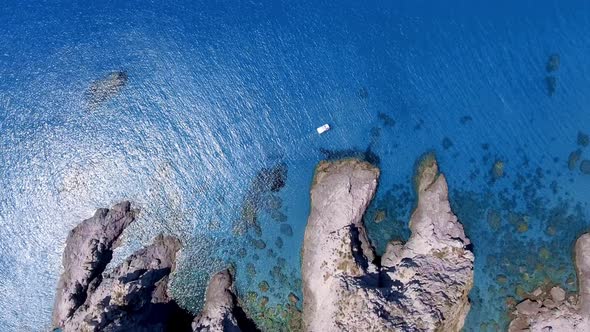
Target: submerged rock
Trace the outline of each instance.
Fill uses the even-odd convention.
[[[381,112],[379,112],[378,115],[379,121],[380,119],[385,127],[391,127],[395,126],[396,122],[392,117],[385,113]]]
[[[435,160],[431,158],[420,167],[421,171],[417,177],[418,205],[410,220],[411,237],[406,244],[392,243],[388,248],[379,265],[362,223],[363,215],[376,190],[379,170],[368,163],[352,159],[332,162],[322,162],[317,168],[311,192],[311,211],[305,233],[302,257],[304,323],[306,331],[370,331],[383,330],[416,331],[460,331],[470,307],[467,295],[473,284],[473,254],[462,227],[450,208],[445,177],[439,173]]]
[[[558,70],[560,66],[560,58],[558,54],[553,54],[549,56],[546,67],[546,71],[550,73]]]
[[[492,168],[492,176],[494,180],[496,180],[504,176],[504,162],[500,160],[497,160],[494,164]]]
[[[283,247],[284,243],[281,237],[277,237],[275,241],[275,246],[279,249],[281,249]]]
[[[473,121],[473,118],[471,116],[467,115],[460,117],[460,122],[463,126],[464,125],[468,123]]]
[[[546,300],[541,297],[535,299],[526,299],[516,306],[517,310],[513,313],[514,318],[510,324],[509,329],[510,332],[538,331],[541,332],[549,331],[558,332],[573,332],[590,331],[590,233],[585,233],[576,241],[575,250],[575,261],[578,277],[578,287],[579,293],[566,299],[566,293],[561,287],[553,287],[546,295]]]
[[[299,299],[295,294],[291,293],[289,293],[288,298],[290,303],[294,305],[299,301]]]
[[[580,132],[578,133],[577,142],[579,146],[585,147],[589,145],[590,143],[590,136],[587,134]]]
[[[263,281],[259,283],[258,287],[261,292],[267,292],[270,288],[270,287],[267,281]]]
[[[90,109],[94,109],[102,104],[120,92],[127,82],[128,76],[126,72],[122,71],[116,71],[110,73],[105,77],[92,83],[85,94],[87,104]]]
[[[376,210],[373,220],[376,223],[380,223],[385,220],[387,216],[386,211],[382,210],[378,210],[377,212]]]
[[[363,99],[363,100],[368,98],[369,97],[369,93],[367,88],[366,87],[362,87],[358,90],[357,94],[359,97],[359,98]]]
[[[446,137],[444,137],[442,141],[442,145],[445,150],[446,150],[452,147],[453,145],[453,143],[450,138]]]
[[[249,229],[254,230],[257,235],[261,236],[261,229],[258,220],[258,214],[263,211],[270,213],[271,217],[280,222],[285,220],[286,216],[279,211],[282,205],[280,197],[274,195],[285,186],[289,169],[285,163],[279,163],[269,168],[263,168],[257,173],[249,187],[244,199],[242,207],[241,216],[234,224],[234,233],[242,235]]]
[[[332,150],[320,148],[320,152],[326,160],[330,161],[334,161],[351,158],[363,160],[375,165],[379,165],[380,161],[379,156],[372,151],[371,146],[370,146],[365,150],[356,149],[336,150]]]
[[[281,234],[285,235],[286,236],[290,237],[294,234],[293,233],[292,227],[288,224],[284,223],[282,225],[281,223],[280,230]]]
[[[571,152],[568,158],[568,169],[571,171],[575,170],[577,163],[581,157],[582,153],[583,152],[579,149],[575,150],[576,151]]]
[[[554,76],[547,76],[545,79],[546,86],[548,95],[551,96],[553,96],[556,91],[557,83],[557,78]]]

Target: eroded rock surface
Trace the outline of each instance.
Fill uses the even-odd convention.
[[[168,295],[168,281],[169,275],[174,268],[176,254],[180,247],[180,241],[174,237],[166,236],[158,236],[151,245],[138,251],[128,258],[111,272],[104,275],[100,283],[90,295],[83,305],[77,309],[71,319],[67,320],[64,325],[64,331],[188,331],[191,317],[174,302]]]
[[[109,209],[98,209],[92,218],[85,220],[69,232],[66,242],[66,246],[63,256],[63,263],[64,271],[59,281],[53,315],[53,326],[60,326],[71,317],[75,310],[84,303],[87,298],[90,285],[98,283],[101,275],[112,257],[112,252],[116,241],[124,230],[135,218],[129,202],[122,202]]]
[[[381,266],[376,264],[375,255],[366,235],[362,217],[376,190],[380,170],[367,163],[352,159],[332,162],[323,162],[317,168],[311,192],[311,211],[305,233],[302,263],[304,302],[304,322],[306,331],[375,331],[392,330],[415,331],[457,331],[461,329],[470,306],[467,296],[473,284],[473,253],[469,250],[470,244],[464,233],[462,226],[450,209],[446,179],[438,171],[435,160],[431,158],[422,162],[417,179],[418,205],[411,218],[410,225],[412,235],[407,243],[392,242],[381,260]]]
[[[128,201],[114,206],[112,209],[99,209],[93,217],[84,221],[70,232],[68,237],[63,259],[65,270],[59,281],[56,302],[54,309],[54,326],[61,328],[64,332],[73,331],[190,331],[190,316],[176,305],[167,292],[168,278],[175,266],[176,255],[181,246],[179,239],[168,236],[158,236],[151,245],[139,250],[110,272],[104,273],[105,268],[112,258],[112,251],[118,237],[134,218]]]
[[[181,242],[174,237],[159,235],[152,244],[136,252],[111,271],[105,272],[106,267],[112,258],[112,252],[121,233],[135,218],[129,202],[123,202],[110,209],[98,209],[93,217],[84,221],[69,233],[63,258],[64,270],[59,282],[56,301],[54,309],[53,325],[65,332],[74,331],[196,331],[216,332],[259,331],[237,304],[233,289],[232,277],[227,269],[212,276],[207,290],[204,309],[194,320],[190,314],[179,307],[168,294],[169,275],[175,270],[177,254],[181,248]]]
[[[575,261],[577,272],[579,294],[575,295],[571,295],[567,298],[565,291],[559,287],[554,287],[545,292],[541,291],[537,297],[525,300],[517,305],[516,310],[513,314],[515,317],[510,324],[509,331],[514,332],[526,331],[553,332],[586,332],[590,331],[590,233],[585,233],[576,241],[575,250]]]
[[[232,277],[228,270],[224,270],[214,275],[210,281],[207,289],[205,306],[202,312],[194,320],[192,326],[194,332],[228,332],[249,331],[248,328],[242,329],[234,313],[239,309],[236,304],[236,300],[232,290],[233,286]]]

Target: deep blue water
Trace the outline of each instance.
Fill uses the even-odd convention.
[[[590,228],[590,176],[568,168],[568,155],[579,148],[583,159],[590,159],[590,149],[577,145],[578,132],[590,134],[590,3],[586,1],[457,1],[449,4],[420,1],[375,2],[285,1],[206,1],[128,2],[4,1],[0,6],[0,292],[0,331],[47,330],[66,233],[95,210],[127,198],[142,210],[138,221],[129,228],[115,258],[119,260],[163,231],[176,234],[187,243],[174,288],[182,304],[197,311],[206,274],[230,261],[235,263],[238,291],[245,299],[252,290],[269,299],[268,307],[285,306],[289,292],[298,294],[299,254],[309,207],[309,190],[315,164],[327,156],[323,151],[358,150],[361,154],[369,149],[383,171],[377,195],[365,220],[378,251],[390,237],[408,237],[406,224],[413,205],[412,177],[416,160],[426,151],[434,151],[449,182],[452,204],[474,245],[476,257],[475,282],[466,331],[504,330],[510,303],[545,282],[565,284],[575,292],[571,251],[574,238]],[[129,79],[122,91],[95,109],[88,109],[84,93],[93,82],[118,69],[127,72]],[[259,193],[253,184],[258,173],[284,163],[288,169],[286,185],[279,192]],[[260,237],[251,230],[240,236],[234,232],[252,195],[259,206]],[[559,54],[560,66],[554,73],[546,73],[547,60],[551,54]],[[504,163],[504,177],[494,180],[490,171],[497,160]],[[555,94],[549,96],[546,79],[549,74],[557,78]],[[319,137],[314,128],[328,122],[334,130]],[[385,220],[376,225],[373,220],[378,211],[385,211]],[[271,289],[261,293],[258,284],[266,279]]]

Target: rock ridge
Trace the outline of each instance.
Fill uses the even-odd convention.
[[[205,332],[238,331],[257,331],[255,326],[238,305],[233,290],[233,280],[229,270],[220,271],[211,278],[208,287],[203,311],[195,318],[178,306],[168,293],[168,284],[170,276],[176,267],[177,256],[182,246],[176,237],[160,235],[155,238],[153,243],[135,252],[111,271],[105,272],[106,267],[112,258],[112,253],[122,232],[136,217],[128,201],[114,205],[111,209],[98,209],[92,217],[83,221],[70,232],[67,238],[63,259],[64,271],[59,280],[53,315],[53,326],[65,332],[74,331],[201,331]]]
[[[302,260],[304,303],[304,323],[306,331],[377,331],[384,330],[421,331],[460,331],[470,307],[468,295],[473,283],[473,254],[470,249],[471,245],[455,215],[451,211],[448,199],[448,189],[444,175],[440,174],[434,156],[429,156],[421,162],[416,181],[418,203],[410,221],[411,237],[405,245],[399,242],[390,242],[386,252],[379,262],[369,241],[362,220],[363,215],[375,193],[380,170],[370,164],[352,159],[321,163],[317,168],[311,192],[311,210],[305,233]]]
[[[434,156],[427,156],[420,164],[415,180],[418,201],[409,223],[412,234],[407,242],[391,241],[382,257],[376,256],[363,223],[363,216],[376,191],[380,173],[379,169],[366,162],[354,159],[322,162],[317,166],[311,190],[311,209],[302,247],[303,321],[305,331],[460,331],[470,307],[468,295],[473,283],[473,255],[470,242],[450,207],[446,179],[439,171]],[[232,273],[228,268],[212,276],[208,284],[203,311],[195,318],[178,306],[168,293],[169,277],[176,267],[176,258],[183,244],[175,237],[158,235],[151,244],[137,251],[112,270],[105,271],[122,232],[136,218],[129,202],[122,202],[109,209],[101,209],[73,229],[68,236],[63,257],[64,272],[59,280],[52,325],[65,331],[259,331],[239,306],[234,290]]]

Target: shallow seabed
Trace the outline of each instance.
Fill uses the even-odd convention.
[[[380,186],[365,220],[377,249],[382,251],[388,239],[408,237],[407,223],[414,201],[412,177],[415,160],[428,151],[434,151],[449,182],[452,205],[474,244],[476,259],[473,305],[466,324],[466,331],[505,330],[510,308],[526,294],[542,284],[558,283],[575,292],[576,282],[571,257],[573,240],[589,228],[590,176],[579,171],[580,160],[590,159],[590,147],[584,147],[584,133],[590,133],[590,5],[588,1],[457,1],[451,4],[420,1],[375,2],[289,1],[168,1],[162,4],[142,1],[75,2],[53,1],[26,3],[5,0],[0,6],[0,294],[0,331],[45,330],[48,326],[66,233],[98,208],[129,198],[141,211],[139,220],[129,228],[116,255],[118,261],[162,231],[179,235],[186,245],[173,288],[177,299],[189,309],[198,310],[208,274],[231,261],[235,264],[239,295],[259,323],[271,330],[288,326],[297,329],[300,301],[300,249],[309,206],[309,190],[315,164],[322,159],[356,155],[378,163],[382,171]],[[105,98],[96,97],[89,102],[88,88],[114,71],[125,71],[128,81]],[[328,122],[333,129],[320,137],[315,133],[315,127]],[[551,55],[558,55],[559,65],[549,64]],[[572,168],[570,155],[580,157]]]

